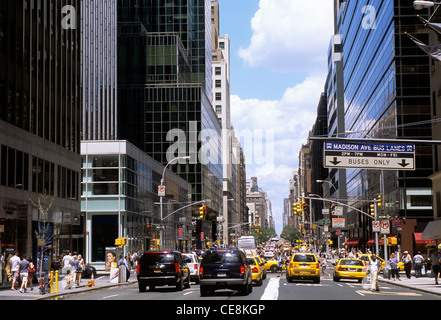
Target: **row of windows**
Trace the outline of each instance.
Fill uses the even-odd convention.
[[[56,196],[67,199],[78,200],[79,173],[75,171],[55,164],[49,161],[30,155],[27,153],[3,145],[1,146],[0,177],[0,185],[7,187],[43,194],[44,193],[52,196]]]

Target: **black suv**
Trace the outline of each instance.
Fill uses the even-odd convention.
[[[138,284],[140,292],[145,292],[148,285],[150,290],[154,290],[156,286],[162,286],[166,285],[171,286],[176,286],[176,290],[183,290],[184,286],[189,289],[190,285],[190,272],[185,260],[179,251],[147,251],[142,256],[138,264],[137,273]]]
[[[200,267],[200,290],[201,296],[207,295],[213,292],[217,289],[231,289],[240,291],[243,295],[247,295],[252,292],[252,271],[248,263],[245,255],[243,251],[236,249],[217,249],[215,250],[207,250],[204,255]]]

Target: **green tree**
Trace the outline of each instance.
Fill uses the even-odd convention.
[[[284,228],[280,237],[291,242],[292,243],[294,243],[296,240],[301,239],[301,235],[299,231],[300,230],[298,230],[292,226],[291,226],[287,225],[289,226],[284,226]]]

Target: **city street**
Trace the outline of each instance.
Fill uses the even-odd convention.
[[[363,301],[376,300],[439,300],[440,296],[397,286],[389,283],[380,283],[380,292],[373,292],[363,289],[361,284],[352,280],[342,280],[339,282],[334,282],[331,277],[327,277],[321,280],[320,284],[315,284],[310,281],[295,281],[291,283],[287,282],[285,276],[279,277],[275,274],[269,273],[262,286],[253,286],[253,292],[247,296],[242,296],[238,292],[230,290],[218,290],[213,295],[206,297],[200,297],[199,285],[192,283],[191,288],[182,291],[178,291],[173,287],[158,287],[152,292],[148,290],[144,293],[140,293],[136,282],[126,286],[116,286],[101,290],[92,290],[74,294],[69,294],[61,297],[57,297],[57,300],[89,300],[98,301],[121,300],[145,300],[152,301],[156,300],[179,301],[224,301],[236,302],[245,300],[257,302],[259,301],[288,300],[359,300]]]

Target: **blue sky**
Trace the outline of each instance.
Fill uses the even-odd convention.
[[[231,119],[233,125],[245,151],[247,168],[247,178],[257,176],[259,185],[266,192],[272,203],[272,210],[278,234],[282,231],[283,199],[289,195],[289,181],[293,172],[298,166],[298,155],[301,145],[307,142],[308,132],[312,129],[320,96],[325,84],[327,68],[327,52],[332,33],[332,1],[326,0],[307,1],[295,0],[218,0],[220,8],[220,35],[228,34],[230,39],[231,105]],[[240,139],[247,130],[255,133],[253,142]],[[261,155],[266,158],[263,162]],[[263,138],[258,137],[260,132]]]

